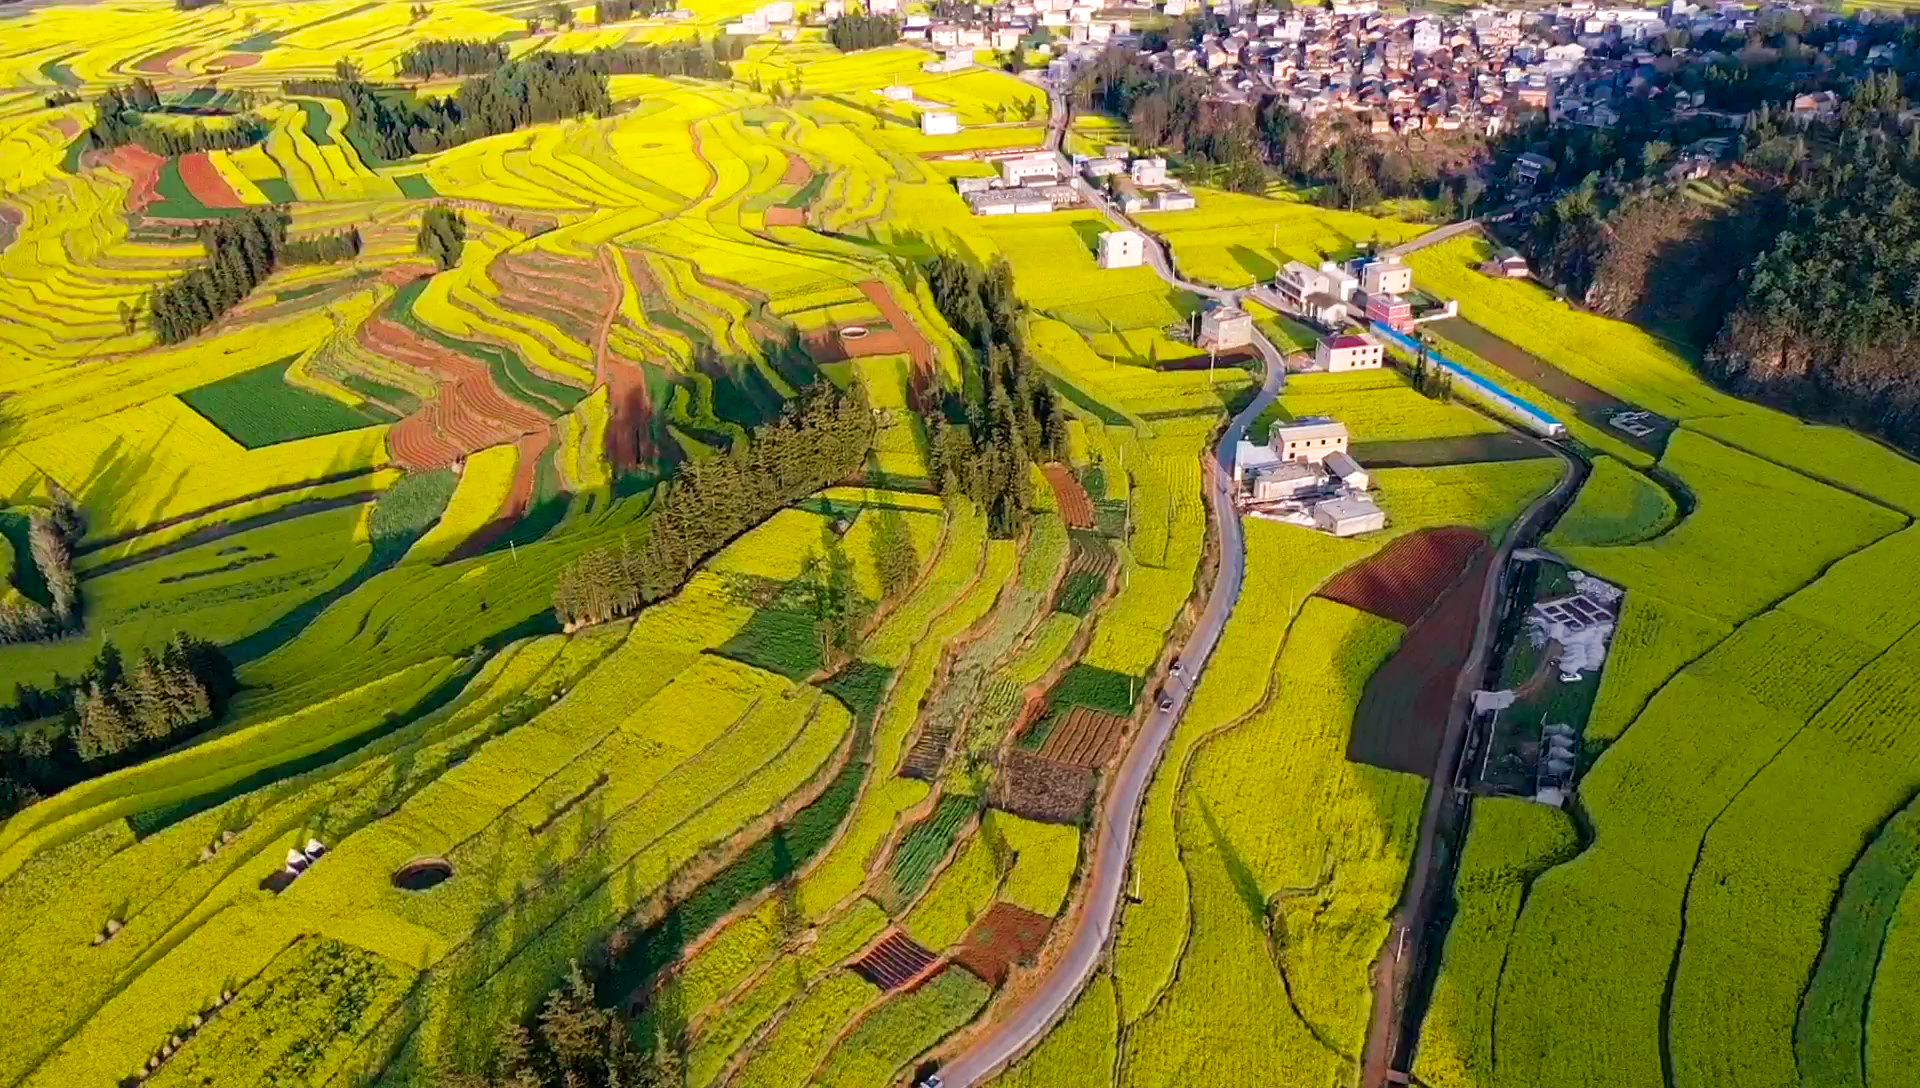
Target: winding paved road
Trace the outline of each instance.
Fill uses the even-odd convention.
[[[1214,452],[1216,463],[1206,475],[1206,494],[1220,547],[1220,568],[1200,618],[1181,651],[1184,676],[1169,679],[1165,689],[1172,702],[1170,709],[1152,709],[1111,783],[1102,813],[1083,898],[1068,946],[1037,987],[941,1069],[945,1088],[968,1088],[983,1083],[1030,1048],[1063,1017],[1101,962],[1113,932],[1144,794],[1174,728],[1189,699],[1193,682],[1203,673],[1239,595],[1244,577],[1244,545],[1240,521],[1229,492],[1233,450],[1249,424],[1277,397],[1284,381],[1284,356],[1256,332],[1255,343],[1265,363],[1265,377],[1258,395],[1229,423]],[[1236,294],[1180,281],[1159,242],[1150,236],[1146,248],[1152,267],[1172,286],[1224,302],[1236,300]],[[1089,202],[1119,226],[1134,229],[1136,225],[1088,189]],[[1050,137],[1056,149],[1065,123],[1060,101],[1054,96]]]

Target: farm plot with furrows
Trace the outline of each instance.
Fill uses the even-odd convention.
[[[1095,524],[1092,504],[1080,482],[1065,465],[1049,464],[1043,469],[1047,483],[1054,493],[1062,517],[1070,529],[1091,530]]]
[[[936,962],[937,956],[899,931],[891,933],[850,965],[852,970],[873,985],[888,991],[898,990],[919,977]]]
[[[994,806],[1028,819],[1053,824],[1078,824],[1084,816],[1093,794],[1097,774],[1090,768],[1056,762],[1017,748],[1007,753],[990,788],[990,801]]]
[[[1374,555],[1338,574],[1319,591],[1319,595],[1409,626],[1417,622],[1461,576],[1473,556],[1486,545],[1486,539],[1480,532],[1462,526],[1422,530],[1394,539]]]
[[[1457,580],[1407,632],[1399,649],[1368,681],[1353,720],[1348,758],[1372,766],[1414,774],[1432,774],[1438,758],[1446,717],[1450,711],[1458,675],[1470,651],[1484,582],[1494,574],[1491,553],[1482,549],[1471,558]]]
[[[992,996],[989,987],[963,967],[948,965],[915,989],[893,996],[867,1014],[832,1052],[816,1073],[813,1082],[825,1088],[857,1088],[890,1083],[899,1078],[909,1063],[974,1018]]]
[[[1128,725],[1128,719],[1082,706],[1074,706],[1064,715],[1064,720],[1052,726],[1045,742],[1038,750],[1039,756],[1052,761],[1092,768],[1103,767],[1121,752]]]
[[[951,850],[963,827],[979,811],[977,798],[958,795],[947,795],[940,798],[931,813],[905,830],[894,850],[887,871],[892,900],[899,903],[911,901],[926,884],[936,868]]]

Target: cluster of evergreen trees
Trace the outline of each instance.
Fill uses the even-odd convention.
[[[454,1076],[445,1081],[446,1088],[681,1088],[685,1083],[683,1064],[678,1053],[658,1039],[652,1053],[640,1050],[633,1041],[633,1027],[613,1010],[598,1007],[593,988],[576,963],[566,984],[550,993],[529,1027],[509,1023],[496,1041],[485,1070],[477,1074]]]
[[[153,291],[150,298],[151,328],[163,345],[181,342],[214,323],[272,273],[281,257],[287,236],[288,216],[277,208],[248,210],[239,215],[218,220],[201,232],[208,260],[172,282]]]
[[[863,388],[841,391],[822,381],[802,393],[777,421],[758,427],[728,455],[684,463],[675,478],[659,487],[641,540],[587,551],[560,573],[553,594],[554,613],[565,624],[601,622],[629,614],[679,588],[698,563],[777,510],[829,484],[856,475],[870,447],[875,425]]]
[[[1868,80],[1855,89],[1842,116],[1808,136],[1802,152],[1784,171],[1785,199],[1736,286],[1736,302],[1706,357],[1708,371],[1737,390],[1796,410],[1878,432],[1910,451],[1920,452],[1920,374],[1912,363],[1920,353],[1920,127],[1903,117],[1909,105],[1893,80]]]
[[[366,82],[355,70],[342,70],[329,80],[290,81],[284,85],[287,93],[335,97],[348,107],[354,136],[384,159],[397,160],[416,154],[431,153],[524,126],[587,114],[604,117],[613,108],[606,81],[610,66],[602,53],[576,54],[550,53],[509,62],[482,76],[468,80],[447,97],[420,97]]]
[[[455,267],[463,251],[467,230],[464,215],[456,209],[437,205],[426,210],[416,240],[417,252],[432,257],[442,271]]]
[[[146,652],[129,668],[114,644],[105,643],[86,671],[75,681],[56,676],[48,688],[16,683],[13,704],[1,708],[0,735],[0,817],[73,784],[124,766],[201,731],[222,715],[236,687],[231,664],[218,646],[181,634],[158,653]]]
[[[477,75],[491,72],[507,62],[509,54],[505,44],[475,40],[450,40],[430,39],[419,42],[400,56],[396,62],[399,75],[425,79],[438,75]]]
[[[597,0],[595,7],[595,22],[602,25],[640,17],[647,17],[663,12],[673,10],[676,5],[670,0]]]
[[[183,635],[175,637],[158,656],[148,650],[131,669],[112,669],[99,669],[74,699],[73,745],[84,762],[120,759],[159,748],[202,727],[222,712],[235,687],[232,667],[218,647]]]
[[[49,510],[32,514],[29,527],[29,555],[15,561],[33,563],[45,585],[49,602],[45,604],[23,598],[17,603],[0,608],[0,645],[56,638],[79,629],[83,620],[77,576],[72,567],[72,551],[84,533],[84,522],[78,508],[69,495],[57,485],[52,485],[53,501]],[[0,570],[0,583],[8,573]]]
[[[986,511],[992,532],[1007,537],[1023,530],[1031,508],[1031,464],[1059,458],[1067,432],[1062,409],[1029,355],[1019,325],[1019,305],[1009,264],[1001,257],[983,272],[960,258],[942,253],[926,266],[928,283],[938,307],[949,322],[974,347],[979,378],[966,384],[975,395],[968,401],[955,394],[931,422],[932,470],[945,497],[968,496]]]
[[[828,23],[827,38],[840,51],[850,51],[890,45],[898,41],[900,34],[900,22],[893,16],[858,14],[848,14],[833,19]]]
[[[569,29],[575,24],[575,15],[571,6],[560,0],[543,9],[541,13],[527,15],[525,21],[528,35],[538,34],[545,24],[551,23],[557,29]]]
[[[197,125],[190,128],[159,127],[145,122],[143,114],[159,111],[165,106],[159,94],[149,80],[141,78],[124,87],[110,88],[95,101],[95,118],[87,133],[92,147],[105,150],[133,143],[157,154],[169,156],[209,150],[234,150],[252,145],[265,137],[267,128],[251,116],[232,118],[222,125]]]
[[[356,257],[363,251],[363,240],[358,228],[348,228],[341,231],[287,239],[278,253],[278,261],[291,264],[336,263]]]
[[[739,60],[744,54],[747,39],[726,35],[716,35],[707,46],[695,40],[654,45],[632,45],[606,49],[586,54],[591,63],[604,65],[607,72],[614,75],[673,75],[715,80],[729,80],[732,74],[731,61]]]

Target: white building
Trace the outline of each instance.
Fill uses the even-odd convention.
[[[1287,312],[1301,314],[1306,312],[1309,301],[1314,295],[1331,293],[1331,285],[1325,273],[1298,261],[1287,261],[1274,281],[1274,288]]]
[[[738,36],[758,36],[766,33],[768,29],[768,22],[763,12],[754,12],[742,16],[739,21],[725,25],[726,34]]]
[[[1376,337],[1364,334],[1345,334],[1321,338],[1316,349],[1316,360],[1321,367],[1331,373],[1360,369],[1381,368],[1384,364],[1384,347]]]
[[[1165,211],[1193,210],[1197,205],[1197,201],[1190,192],[1184,189],[1166,189],[1158,192],[1154,200],[1154,210]]]
[[[1058,156],[1051,152],[1040,152],[1001,160],[999,164],[1003,181],[1010,186],[1057,182],[1060,177],[1060,162]]]
[[[1370,475],[1347,453],[1338,451],[1327,456],[1322,463],[1323,469],[1332,477],[1354,490],[1367,491],[1370,487]]]
[[[1313,515],[1316,528],[1338,537],[1344,537],[1382,529],[1386,523],[1385,512],[1372,502],[1351,498],[1336,498],[1323,501],[1315,505]]]
[[[1252,342],[1253,320],[1250,314],[1240,308],[1229,306],[1216,306],[1202,314],[1199,341],[1201,346],[1216,350],[1225,350],[1246,346]]]
[[[991,190],[969,194],[966,198],[974,214],[983,216],[1021,214],[1043,214],[1055,210],[1053,200],[1041,189],[1018,188]]]
[[[1360,269],[1360,286],[1370,298],[1377,295],[1398,295],[1408,293],[1412,287],[1412,270],[1397,256],[1390,255],[1364,262]]]
[[[920,115],[921,133],[926,136],[955,134],[961,130],[956,114],[950,111],[925,111]]]
[[[1103,269],[1116,269],[1142,266],[1144,258],[1144,237],[1136,231],[1112,231],[1099,235],[1098,254],[1099,267]]]
[[[795,13],[794,4],[789,0],[777,0],[777,2],[768,4],[761,9],[761,13],[768,24],[785,24],[793,22]]]
[[[1301,461],[1319,463],[1330,453],[1347,451],[1349,436],[1345,425],[1328,418],[1320,417],[1275,424],[1270,434],[1269,446],[1282,461]]]
[[[1136,185],[1144,187],[1163,186],[1167,184],[1167,161],[1161,157],[1135,159],[1130,165],[1130,178]]]
[[[1273,463],[1262,465],[1242,474],[1236,465],[1236,477],[1242,480],[1242,492],[1251,502],[1262,503],[1279,502],[1295,498],[1304,492],[1319,488],[1327,479],[1317,467],[1298,463]]]
[[[973,67],[975,62],[972,48],[960,47],[946,50],[942,59],[923,64],[923,71],[935,74],[942,74],[962,71]]]

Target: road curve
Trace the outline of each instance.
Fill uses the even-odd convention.
[[[1051,966],[1038,987],[944,1065],[940,1075],[946,1088],[971,1088],[986,1081],[1030,1048],[1063,1017],[1101,962],[1112,935],[1144,795],[1162,753],[1189,698],[1192,684],[1204,671],[1243,585],[1245,553],[1240,521],[1229,492],[1234,446],[1255,418],[1277,397],[1284,380],[1284,356],[1256,333],[1256,344],[1265,362],[1265,378],[1257,396],[1230,421],[1214,452],[1215,470],[1206,473],[1206,494],[1220,548],[1220,568],[1202,613],[1180,654],[1185,677],[1169,679],[1165,692],[1173,699],[1171,709],[1153,708],[1113,778],[1101,814],[1082,904],[1072,920],[1073,932],[1064,952]],[[1179,281],[1158,241],[1150,238],[1146,249],[1153,267],[1170,285],[1222,301],[1231,301],[1232,294]],[[1088,200],[1121,227],[1133,227],[1124,216],[1092,193]],[[1056,97],[1054,116],[1063,116]]]

